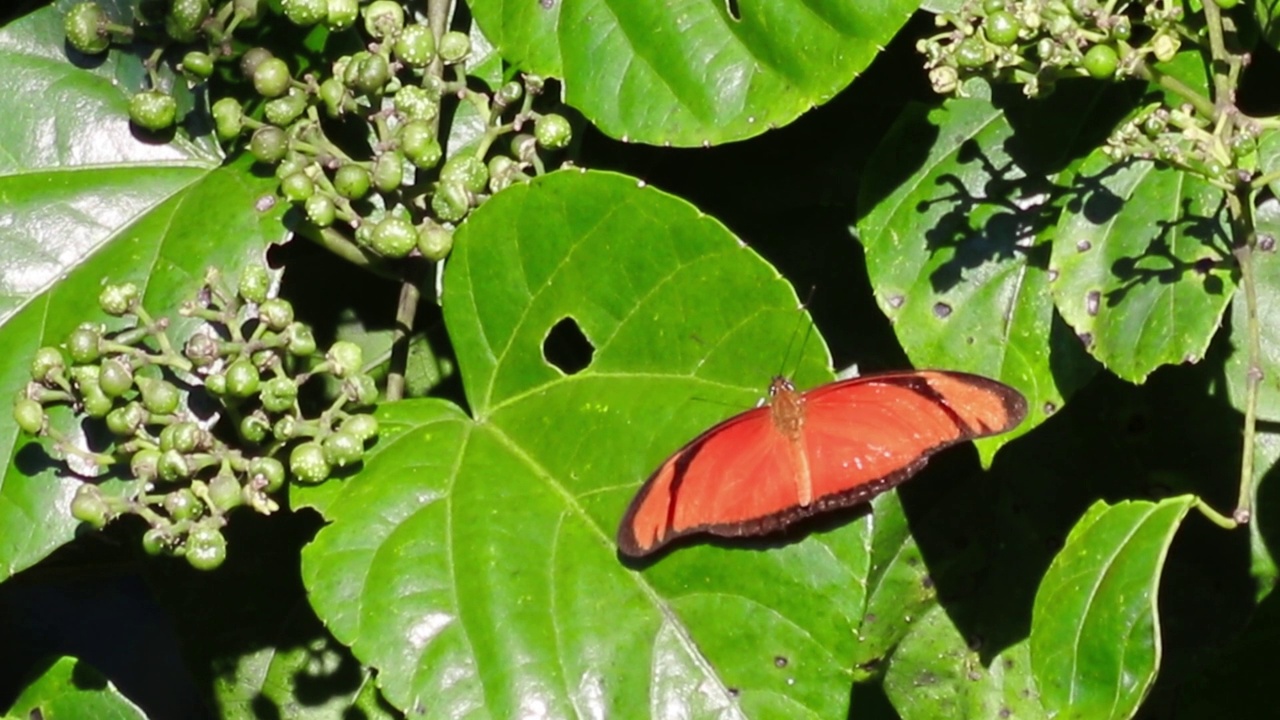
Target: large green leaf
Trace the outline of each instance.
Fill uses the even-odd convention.
[[[659,3],[592,0],[523,1],[475,0],[468,4],[484,31],[508,59],[526,71],[564,79],[566,100],[609,136],[640,142],[684,146],[715,144],[747,138],[788,123],[812,107],[826,102],[864,70],[916,9],[919,0],[739,0],[733,3],[680,0]]]
[[[1203,357],[1235,289],[1226,230],[1219,215],[1224,211],[1222,192],[1193,175],[1143,162],[1118,167],[1100,150],[1085,162],[1077,182],[1082,195],[1064,211],[1054,243],[1050,268],[1057,275],[1051,289],[1059,311],[1099,360],[1120,377],[1136,382],[1145,379],[1158,365],[1197,361]]]
[[[319,616],[377,675],[385,696],[396,706],[440,718],[473,711],[493,717],[521,716],[537,706],[552,714],[669,716],[682,708],[688,716],[835,717],[845,712],[862,632],[878,656],[889,651],[903,631],[900,613],[931,602],[897,504],[882,497],[873,517],[835,528],[830,523],[759,541],[697,543],[632,567],[618,559],[613,531],[638,484],[662,458],[709,424],[754,403],[802,321],[793,289],[718,223],[681,201],[619,175],[570,171],[549,175],[493,197],[460,230],[445,276],[444,307],[472,415],[437,399],[383,406],[384,431],[358,476],[292,492],[296,504],[316,506],[331,523],[304,552],[304,576]],[[547,361],[545,339],[566,318],[577,326],[594,352],[586,369],[568,375]],[[824,346],[811,340],[797,362],[797,382],[804,387],[831,377]]]
[[[26,718],[93,718],[103,720],[145,720],[146,716],[140,708],[119,692],[113,684],[85,662],[71,657],[62,657],[53,662],[43,674],[24,689],[8,712],[11,716]]]
[[[111,321],[96,308],[102,283],[133,281],[143,290],[146,307],[171,310],[195,288],[208,265],[232,272],[284,236],[270,181],[248,174],[246,161],[222,169],[216,147],[206,138],[163,143],[135,136],[127,119],[128,93],[137,89],[142,67],[137,57],[114,53],[105,63],[85,70],[70,63],[65,56],[60,13],[48,7],[0,30],[0,94],[43,99],[39,102],[15,104],[0,127],[0,323],[0,343],[13,361],[0,364],[0,395],[11,398],[28,379],[28,360],[39,346],[58,343],[82,321]],[[72,537],[75,526],[66,506],[80,480],[57,472],[43,451],[20,435],[7,409],[0,416],[0,447],[9,460],[0,481],[0,580],[32,564]],[[190,325],[174,317],[178,331]]]
[[[952,100],[928,114],[919,106],[906,112],[876,151],[860,201],[866,214],[858,226],[878,304],[890,320],[914,365],[966,370],[999,379],[1021,390],[1029,398],[1029,419],[1014,433],[977,442],[986,463],[1003,443],[1035,427],[1063,406],[1065,399],[1090,371],[1060,369],[1071,366],[1071,348],[1055,347],[1055,319],[1046,266],[1047,247],[1040,242],[1053,189],[1047,178],[1028,175],[1011,154],[1013,129],[1003,113],[987,100]]]
[[[1161,645],[1157,592],[1168,548],[1187,511],[1194,505],[1194,497],[1184,495],[1157,503],[1131,500],[1114,505],[1099,501],[1078,522],[1042,582],[1035,603],[1030,641],[1031,665],[1045,710],[1059,718],[1131,718],[1153,683],[1160,661]]]

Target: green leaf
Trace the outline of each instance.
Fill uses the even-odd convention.
[[[69,63],[64,55],[60,13],[46,7],[0,30],[0,65],[8,70],[0,80],[0,91],[7,97],[42,97],[44,101],[15,109],[0,126],[0,252],[6,260],[0,270],[0,342],[14,362],[0,364],[0,395],[11,399],[28,380],[29,360],[39,346],[60,343],[75,326],[84,321],[104,322],[116,329],[120,321],[103,315],[96,300],[104,282],[134,282],[143,290],[143,304],[157,315],[170,316],[176,333],[189,330],[194,322],[175,316],[178,304],[193,292],[208,265],[234,276],[249,259],[260,258],[267,245],[285,238],[271,178],[256,178],[249,173],[247,157],[226,168],[204,142],[161,144],[134,138],[127,125],[127,93],[142,76],[138,59],[121,54],[88,71]],[[31,565],[71,538],[76,525],[66,508],[79,481],[56,471],[46,452],[19,433],[7,405],[0,417],[0,448],[9,459],[0,480],[0,581]],[[132,86],[117,83],[132,78]]]
[[[1063,718],[1131,718],[1154,681],[1161,654],[1160,624],[1157,609],[1157,592],[1167,550],[1183,518],[1196,500],[1186,495],[1158,502],[1128,501],[1113,505],[1100,501],[1094,504],[1077,523],[1041,583],[1034,606],[1030,642],[1030,659],[1043,705],[1050,715]]]
[[[814,106],[827,102],[868,66],[916,8],[919,0],[878,0],[852,3],[841,0],[776,0],[733,3],[684,0],[663,3],[568,0],[511,3],[498,0],[476,0],[469,5],[477,21],[506,58],[525,71],[563,79],[566,100],[609,136],[645,143],[684,146],[717,144],[751,137],[790,122]],[[729,14],[736,7],[740,18]]]
[[[42,717],[51,720],[58,718],[93,718],[103,720],[145,720],[145,713],[117,690],[115,686],[96,670],[83,661],[70,657],[61,657],[52,663],[48,669],[23,690],[8,712],[17,717]]]
[[[1013,130],[1003,112],[985,100],[950,100],[941,109],[928,112],[918,106],[905,113],[882,142],[870,163],[860,203],[867,213],[858,227],[876,297],[914,366],[965,370],[998,379],[1021,390],[1029,400],[1029,418],[1013,433],[976,442],[985,465],[1007,441],[1034,428],[1063,406],[1066,397],[1093,372],[1087,368],[1055,373],[1072,349],[1060,346],[1046,269],[1047,246],[1039,241],[1053,188],[1044,176],[1029,176],[1009,151]]]
[[[1223,192],[1190,174],[1139,162],[1118,168],[1099,150],[1084,163],[1078,182],[1087,191],[1065,210],[1054,242],[1050,268],[1058,277],[1051,287],[1058,310],[1089,347],[1091,353],[1116,374],[1133,382],[1141,382],[1159,365],[1197,361],[1203,357],[1236,288],[1226,231],[1218,214],[1223,211]]]
[[[931,720],[935,718],[972,718],[976,720],[1007,717],[1031,720],[1050,717],[1039,704],[1030,669],[1028,645],[1025,641],[1006,649],[986,665],[978,651],[970,647],[940,604],[918,619],[894,655],[884,679],[886,693],[905,720]]]
[[[331,523],[303,553],[303,576],[317,613],[362,662],[375,668],[383,694],[399,709],[427,708],[442,717],[480,708],[497,717],[519,716],[538,706],[553,714],[617,714],[683,708],[692,716],[831,717],[846,713],[859,626],[870,601],[894,624],[896,563],[907,560],[900,514],[757,541],[694,544],[631,569],[617,557],[613,536],[626,504],[642,479],[668,454],[716,420],[754,404],[802,322],[794,290],[721,225],[685,203],[620,175],[571,171],[554,173],[495,195],[462,226],[444,278],[446,320],[473,417],[441,400],[405,401],[380,408],[383,431],[358,475],[316,487],[291,489],[294,506],[315,506]],[[544,339],[566,317],[576,323],[592,352],[587,368],[567,375],[546,360]],[[809,342],[796,362],[801,387],[830,378],[827,354],[820,342]]]

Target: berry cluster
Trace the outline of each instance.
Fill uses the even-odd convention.
[[[1059,78],[1088,77],[1099,79],[1137,76],[1150,57],[1162,62],[1172,59],[1180,47],[1179,23],[1183,17],[1181,4],[1158,0],[1136,3],[1113,0],[967,0],[958,12],[937,15],[937,23],[947,31],[919,42],[917,48],[927,59],[926,64],[934,90],[943,94],[958,93],[965,78],[977,75],[1021,85],[1028,96],[1039,97],[1050,94]]]
[[[1197,112],[1191,104],[1170,108],[1158,103],[1144,108],[1112,133],[1104,150],[1113,161],[1118,162],[1133,158],[1157,161],[1199,176],[1228,191],[1250,180],[1257,164],[1258,138],[1262,131],[1261,125],[1255,120],[1238,113],[1229,114],[1217,123]]]
[[[338,341],[320,358],[310,327],[295,321],[290,303],[269,296],[270,274],[264,266],[253,265],[241,276],[236,293],[224,287],[220,275],[211,269],[196,297],[182,306],[181,314],[206,321],[178,350],[169,338],[167,318],[153,318],[140,304],[139,289],[131,283],[104,287],[98,300],[105,313],[134,320],[131,327],[110,333],[92,324],[80,325],[61,346],[39,348],[31,365],[32,380],[14,401],[13,414],[22,431],[51,438],[53,450],[90,476],[109,469],[134,479],[127,491],[117,497],[86,481],[70,504],[73,517],[96,528],[123,514],[137,514],[149,524],[142,541],[147,553],[182,555],[197,569],[217,568],[226,555],[222,531],[228,511],[243,505],[267,515],[279,508],[269,495],[282,488],[287,476],[283,456],[295,481],[313,484],[327,479],[335,469],[360,463],[365,447],[379,432],[374,416],[356,411],[374,404],[378,392],[373,379],[362,371],[362,349],[350,342]],[[86,450],[56,429],[45,409],[64,404],[109,433],[106,450]],[[300,386],[325,374],[340,380],[339,396],[323,411],[309,418],[298,399]]]
[[[326,237],[325,244],[350,243],[376,257],[399,259],[414,254],[438,261],[452,248],[452,227],[490,194],[545,170],[539,151],[559,151],[571,142],[571,125],[563,115],[535,111],[533,102],[543,95],[543,79],[522,74],[491,91],[476,89],[483,83],[466,75],[473,44],[468,34],[433,25],[408,14],[399,0],[374,0],[363,6],[355,0],[284,0],[281,12],[291,24],[307,28],[323,25],[328,32],[359,36],[361,49],[332,61],[327,72],[311,71],[296,77],[288,62],[263,46],[243,47],[230,41],[237,28],[259,24],[268,5],[260,0],[226,0],[215,7],[207,0],[165,0],[164,36],[148,63],[152,88],[134,96],[129,109],[134,124],[149,131],[164,131],[176,122],[177,104],[155,71],[167,43],[203,43],[183,56],[179,68],[192,83],[203,83],[213,76],[218,62],[236,66],[209,89],[241,88],[239,96],[227,95],[213,102],[210,109],[218,138],[229,145],[247,139],[248,150],[258,162],[274,167],[282,195],[297,206],[313,231],[344,227],[350,231],[338,238]],[[68,43],[87,54],[105,51],[113,39],[133,38],[142,29],[112,24],[99,4],[87,2],[74,6],[64,19]],[[443,103],[465,103],[485,121],[483,133],[462,147],[444,147],[450,129],[440,126],[458,115]],[[509,155],[493,151],[498,140],[509,135]],[[344,145],[333,137],[362,139]],[[363,129],[353,132],[353,123],[363,123]],[[146,24],[140,7],[138,23]]]

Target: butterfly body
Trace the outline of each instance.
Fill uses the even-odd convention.
[[[978,375],[943,371],[910,371],[874,374],[828,384],[800,393],[784,379],[774,378],[768,404],[731,417],[689,442],[659,466],[636,494],[618,530],[619,551],[630,556],[645,556],[679,537],[700,532],[729,537],[766,534],[814,514],[863,502],[907,479],[923,467],[932,453],[959,442],[1005,432],[1017,426],[1026,415],[1026,399],[1011,387]]]

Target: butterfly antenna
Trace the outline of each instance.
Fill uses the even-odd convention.
[[[796,347],[796,338],[803,326],[804,334],[801,339],[796,361],[794,367],[799,367],[799,358],[803,357],[803,353],[814,327],[814,323],[809,316],[808,322],[804,322],[805,316],[801,315],[789,341],[786,353],[783,358],[779,372],[775,373],[775,377],[786,377],[785,371],[790,363],[792,350]],[[798,306],[797,310],[802,312],[809,309],[816,291],[816,286],[811,286],[810,292],[806,300]]]

